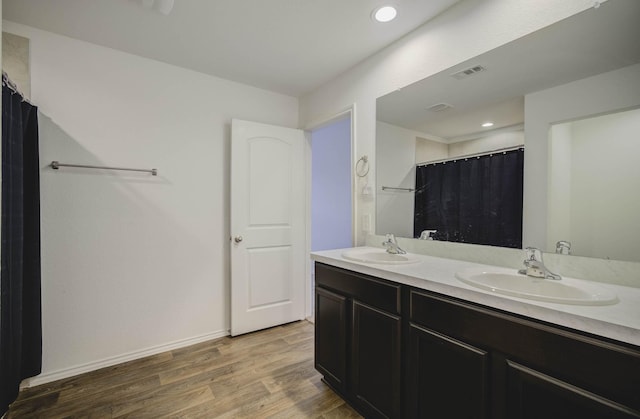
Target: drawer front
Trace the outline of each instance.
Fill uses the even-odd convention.
[[[395,284],[354,272],[316,262],[315,265],[315,279],[316,285],[332,290],[347,296],[355,298],[360,301],[394,314],[400,314],[400,301],[401,289],[400,285]]]
[[[514,360],[522,362],[540,371],[640,411],[640,350],[529,320],[490,309],[422,291],[411,290],[409,298],[409,317],[412,322],[480,347],[499,351]]]
[[[640,412],[634,410],[562,381],[546,375],[514,362],[507,361],[507,417],[511,419],[542,418],[569,418],[592,419],[630,419],[640,417]]]

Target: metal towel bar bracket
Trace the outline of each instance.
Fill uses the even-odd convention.
[[[157,176],[158,172],[156,168],[148,169],[136,169],[132,168],[112,167],[105,166],[85,165],[73,164],[61,163],[57,161],[52,161],[50,165],[51,168],[56,170],[62,167],[86,168],[95,169],[112,170],[140,172],[149,173],[153,175],[153,176]]]

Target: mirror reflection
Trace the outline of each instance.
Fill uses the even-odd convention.
[[[553,125],[549,137],[549,193],[548,248],[552,248],[560,240],[570,241],[574,254],[620,260],[637,260],[640,247],[640,193],[640,166],[637,161],[640,154],[640,109],[626,111]]]
[[[376,169],[376,230],[378,234],[393,233],[398,236],[514,247],[535,246],[554,252],[560,241],[559,253],[625,260],[640,260],[640,228],[637,193],[640,174],[629,160],[638,155],[627,141],[638,136],[638,128],[621,128],[621,118],[635,120],[625,112],[640,107],[640,28],[636,21],[640,13],[640,1],[621,0],[603,4],[382,97],[377,100]],[[478,196],[477,175],[459,182],[467,191],[456,197],[433,186],[426,204],[422,193],[428,180],[420,179],[422,167],[452,164],[525,149],[521,199],[516,192],[496,203],[466,208],[458,203]],[[500,241],[506,234],[496,232],[515,215],[502,207],[521,200],[521,242]],[[452,210],[462,221],[442,223],[424,215],[445,211]],[[488,225],[466,219],[467,213],[486,218],[494,217]],[[591,132],[586,141],[570,136],[566,132]],[[485,187],[502,189],[504,181]],[[596,212],[592,201],[600,202]],[[596,128],[603,124],[609,128]]]

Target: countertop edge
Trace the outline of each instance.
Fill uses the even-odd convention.
[[[598,319],[557,310],[539,305],[535,302],[514,297],[486,293],[480,290],[468,289],[461,284],[460,286],[448,284],[432,279],[419,278],[411,275],[391,271],[380,265],[358,263],[334,256],[325,255],[315,252],[310,255],[312,260],[356,272],[380,278],[416,288],[437,293],[525,317],[613,340],[640,347],[640,330]],[[452,259],[451,263],[461,262]]]

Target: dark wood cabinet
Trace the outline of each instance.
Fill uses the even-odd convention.
[[[412,323],[409,327],[409,338],[407,378],[407,417],[420,418],[489,418],[490,390],[491,381],[489,377],[490,360],[488,352]]]
[[[421,399],[427,393],[431,399],[452,402],[451,385],[444,377],[449,370],[461,387],[457,394],[466,391],[472,394],[473,406],[469,405],[447,416],[452,418],[483,417],[511,419],[523,418],[621,418],[640,417],[640,352],[637,348],[616,343],[562,328],[428,292],[411,290],[409,308],[412,335],[419,329],[421,338],[412,338],[409,348],[410,357],[407,367],[408,389],[417,383],[423,394],[407,391],[407,403],[411,408],[409,417],[426,417],[416,408],[429,409]],[[436,374],[425,369],[419,372],[420,376],[417,380],[412,371],[421,367],[420,363],[428,356],[438,357]],[[427,387],[418,380],[430,380],[429,375],[436,382],[449,384]],[[432,350],[434,340],[444,342],[440,350]]]
[[[324,376],[325,382],[336,390],[367,418],[400,418],[402,406],[401,389],[402,370],[401,365],[402,349],[401,345],[400,286],[367,276],[316,263],[315,316],[316,320],[315,353],[315,366]],[[347,334],[345,339],[341,338],[343,331]]]
[[[316,366],[327,382],[367,418],[488,418],[492,419],[605,418],[640,418],[640,348],[505,312],[477,304],[379,279],[316,262]]]
[[[354,300],[352,314],[352,354],[351,359],[353,383],[351,392],[358,401],[366,417],[380,417],[397,418],[401,416],[401,396],[400,392],[401,382],[401,321],[400,316],[390,314]]]
[[[346,361],[347,357],[347,298],[337,294],[318,287],[315,293],[315,305],[316,309],[315,320],[315,367],[334,388],[340,391],[345,391],[347,371]]]
[[[612,419],[633,418],[639,417],[637,411],[596,394],[590,392],[576,386],[514,362],[508,360],[507,417],[515,419],[538,418],[568,418],[597,419],[608,418]]]

